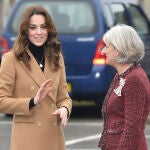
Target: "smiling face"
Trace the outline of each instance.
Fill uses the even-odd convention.
[[[116,63],[115,58],[118,54],[118,53],[114,48],[112,45],[107,42],[105,44],[107,45],[103,48],[101,53],[103,53],[101,54],[106,56],[106,64],[113,66],[115,66]]]
[[[31,17],[29,21],[28,36],[29,41],[36,46],[42,46],[46,41],[48,37],[48,31],[45,23],[45,19],[44,16],[40,15],[35,15],[31,16]]]

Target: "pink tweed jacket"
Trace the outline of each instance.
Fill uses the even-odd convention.
[[[104,128],[102,132],[102,135],[100,139],[98,147],[99,147],[103,150],[148,150],[148,149],[144,132],[146,121],[147,120],[150,109],[150,84],[148,79],[144,71],[139,64],[138,65],[134,65],[132,66],[125,72],[121,75],[116,74],[108,92],[105,98],[102,110],[104,121]]]

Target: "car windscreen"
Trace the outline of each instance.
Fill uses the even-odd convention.
[[[26,7],[33,5],[40,5],[46,8],[50,14],[53,20],[55,25],[58,32],[59,33],[66,34],[70,33],[74,34],[89,33],[93,33],[97,31],[97,25],[95,11],[93,4],[89,1],[88,0],[84,1],[85,0],[78,1],[74,0],[74,1],[67,1],[60,0],[62,1],[23,1],[20,5],[15,12],[11,21],[10,30],[10,32],[15,33],[17,33],[18,28],[18,24],[22,14]]]

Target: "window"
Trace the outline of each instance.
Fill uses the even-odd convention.
[[[129,9],[132,17],[133,19],[132,20],[135,28],[139,34],[149,34],[149,28],[148,23],[144,15],[139,11],[138,7],[137,7],[134,5],[129,5]]]
[[[63,1],[24,1],[20,6],[16,12],[16,14],[12,20],[11,31],[13,32],[17,32],[18,23],[21,17],[23,11],[26,7],[37,4],[42,6],[46,8],[50,14],[53,20],[55,25],[58,32],[59,33],[67,34],[68,33],[78,34],[83,33],[92,33],[97,31],[97,24],[96,19],[95,10],[92,3],[89,1],[88,0],[84,1],[85,0],[77,1],[65,1],[61,0]]]
[[[102,10],[104,10],[104,14],[106,21],[107,24],[109,28],[113,26],[115,22],[114,19],[114,18],[112,14],[111,10],[108,4],[105,3],[104,5],[104,9]]]
[[[127,14],[126,14],[124,5],[120,3],[111,3],[111,8],[113,13],[116,20],[115,19],[116,23],[126,24],[130,24],[128,22]]]

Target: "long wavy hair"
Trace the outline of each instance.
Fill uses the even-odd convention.
[[[46,57],[48,57],[49,62],[53,71],[57,71],[60,66],[59,59],[60,61],[60,54],[62,53],[61,46],[60,42],[57,39],[57,32],[53,22],[50,15],[49,14],[46,9],[45,9],[41,6],[29,6],[24,12],[21,19],[18,30],[18,35],[13,46],[13,50],[15,51],[15,55],[18,60],[22,60],[25,65],[28,69],[32,69],[30,67],[30,59],[31,59],[27,52],[29,45],[28,34],[29,22],[30,18],[34,15],[41,15],[45,17],[45,22],[48,32],[48,36],[47,40],[44,45],[45,49]]]

